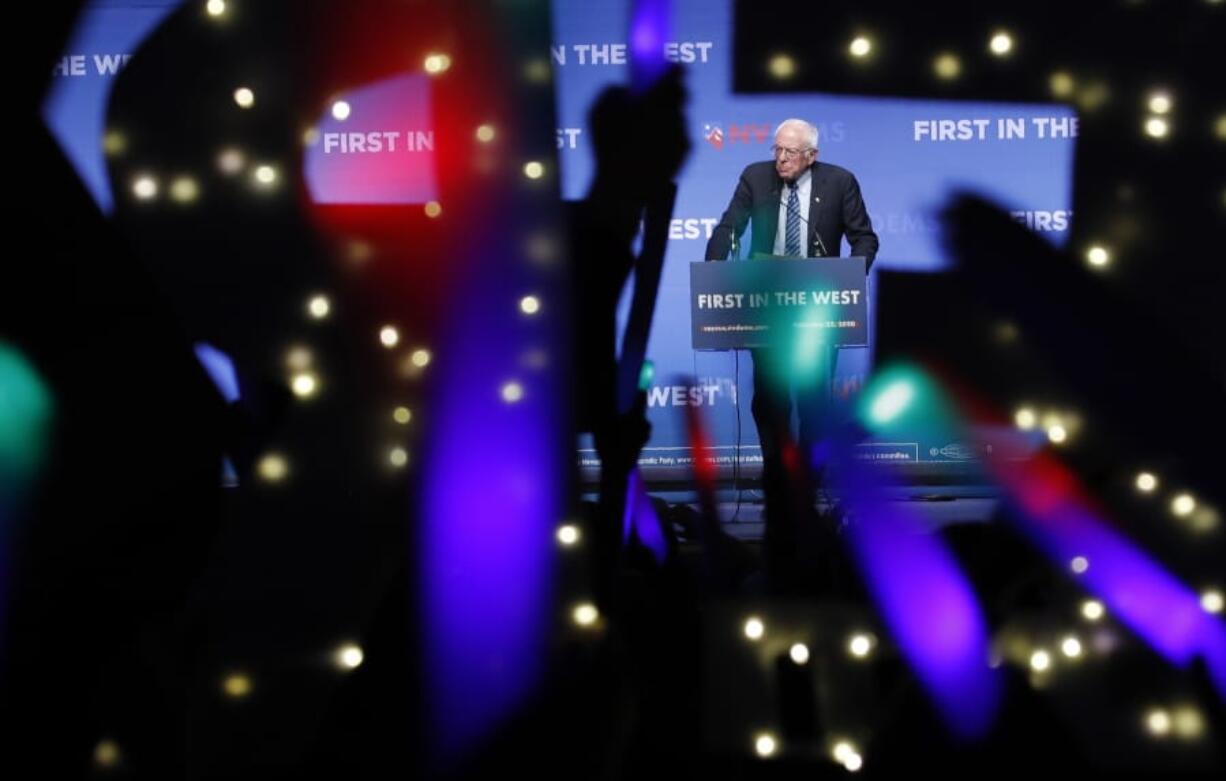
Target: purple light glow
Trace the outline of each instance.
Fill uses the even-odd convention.
[[[524,396],[513,404],[503,400],[499,391],[503,378],[516,376],[516,358],[529,338],[540,340],[544,317],[527,324],[508,297],[508,265],[504,254],[476,251],[470,266],[483,267],[455,301],[437,356],[423,452],[419,504],[423,650],[428,722],[433,732],[431,747],[445,765],[473,751],[533,694],[548,664],[548,639],[553,617],[554,529],[563,511],[564,448],[565,398],[559,387],[560,373],[537,372],[524,386]],[[556,327],[547,332],[551,338],[563,332]]]
[[[1044,454],[1029,463],[993,461],[992,466],[1001,483],[1009,490],[1016,512],[1015,525],[1056,563],[1065,568],[1074,557],[1085,556],[1090,566],[1078,578],[1087,590],[1107,604],[1115,616],[1171,663],[1185,667],[1200,655],[1205,661],[1220,697],[1226,698],[1226,629],[1220,620],[1203,610],[1195,593],[1110,526],[1082,494],[1075,477],[1051,456]]]
[[[667,556],[667,544],[662,531],[662,526],[643,484],[639,470],[635,467],[628,477],[623,526],[623,542],[629,542],[632,534],[648,549],[659,564],[663,564]]]
[[[664,72],[668,64],[664,56],[664,47],[670,31],[671,0],[636,0],[632,6],[629,29],[632,81],[633,88],[637,90],[645,89]]]

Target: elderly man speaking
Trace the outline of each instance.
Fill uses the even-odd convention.
[[[853,256],[863,256],[871,265],[879,246],[857,180],[846,168],[818,161],[818,129],[801,119],[787,119],[778,126],[772,151],[774,160],[754,163],[744,169],[732,198],[706,248],[706,260],[723,260],[752,221],[750,257],[761,255],[804,257],[837,256],[845,235]],[[754,395],[752,409],[764,457],[764,478],[769,500],[772,480],[781,479],[781,446],[789,438],[793,385],[798,409],[800,451],[808,456],[811,446],[819,441],[830,407],[832,349],[818,346],[814,355],[797,356],[791,348],[781,347],[752,350]],[[767,523],[767,562],[793,547],[792,533],[775,524]]]

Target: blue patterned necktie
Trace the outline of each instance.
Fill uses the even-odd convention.
[[[789,191],[787,205],[787,215],[785,237],[785,255],[795,257],[801,257],[801,231],[799,207],[798,186],[797,181],[787,182]]]

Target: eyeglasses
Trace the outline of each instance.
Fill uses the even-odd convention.
[[[812,150],[812,148],[789,148],[776,145],[771,147],[771,152],[773,157],[777,158],[781,156],[786,160],[791,160],[807,152]]]

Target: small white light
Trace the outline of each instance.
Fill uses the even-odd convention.
[[[318,294],[309,299],[307,308],[310,316],[315,319],[323,319],[327,317],[330,312],[331,305],[329,299],[324,294]]]
[[[1037,672],[1042,672],[1048,670],[1051,664],[1051,656],[1046,650],[1040,649],[1032,652],[1029,662],[1031,668]]]
[[[1168,137],[1170,130],[1170,126],[1167,120],[1161,117],[1154,116],[1147,119],[1144,125],[1145,134],[1155,139],[1162,139]]]
[[[1077,556],[1072,559],[1070,563],[1070,568],[1074,574],[1083,574],[1089,569],[1089,562],[1087,558],[1083,556]]]
[[[434,74],[438,74],[447,70],[451,66],[451,61],[449,55],[438,53],[427,55],[424,62],[424,67],[427,73]]]
[[[1138,490],[1147,493],[1151,493],[1157,488],[1158,484],[1157,478],[1154,474],[1147,472],[1142,472],[1137,475],[1135,483]]]
[[[255,97],[254,93],[250,88],[244,87],[237,88],[233,95],[235,101],[237,105],[244,109],[252,107],[255,101]]]
[[[744,635],[749,639],[755,641],[760,639],[764,636],[765,628],[764,624],[758,617],[750,617],[745,622],[743,626]]]
[[[1217,614],[1223,612],[1224,602],[1223,594],[1219,591],[1212,589],[1202,592],[1200,598],[1201,608],[1207,612]]]
[[[185,204],[195,202],[199,196],[199,186],[196,180],[189,176],[179,176],[174,179],[171,184],[170,193],[171,199],[178,203]]]
[[[509,403],[515,403],[523,399],[524,395],[524,390],[522,385],[515,381],[508,381],[501,387],[500,394],[504,402]]]
[[[1054,424],[1047,429],[1047,434],[1048,438],[1052,443],[1059,444],[1063,443],[1067,441],[1068,435],[1067,431],[1063,425],[1058,424]]]
[[[411,421],[412,415],[408,407],[400,406],[394,409],[393,414],[394,421],[402,425],[406,425]]]
[[[158,193],[158,185],[156,180],[152,175],[145,174],[137,177],[133,180],[132,191],[136,198],[147,201],[155,198]]]
[[[1082,645],[1076,637],[1072,636],[1068,636],[1062,641],[1061,648],[1063,654],[1070,659],[1079,658],[1082,654],[1083,650]]]
[[[559,543],[568,547],[575,545],[580,540],[580,533],[578,527],[572,524],[566,524],[559,527],[556,533],[556,537]]]
[[[1196,508],[1196,503],[1194,498],[1185,492],[1176,496],[1171,503],[1171,510],[1176,516],[1183,517],[1190,515]]]
[[[317,127],[312,126],[307,128],[302,135],[302,141],[304,146],[314,146],[318,141],[320,137],[319,131]]]
[[[1156,92],[1150,95],[1148,103],[1149,109],[1153,114],[1165,114],[1171,111],[1173,102],[1169,94],[1164,92]]]
[[[389,349],[394,347],[400,342],[400,336],[398,330],[394,327],[390,325],[385,325],[380,329],[379,337],[381,344]]]
[[[294,376],[291,383],[292,392],[299,398],[308,398],[314,395],[318,387],[318,382],[316,377],[310,373],[304,372]]]
[[[864,36],[858,36],[851,41],[849,47],[849,51],[851,55],[857,58],[862,58],[868,55],[872,49],[872,43],[870,39]]]
[[[226,10],[226,4],[224,0],[208,0],[206,7],[207,12],[210,16],[217,17],[222,16]]]
[[[855,634],[850,640],[848,646],[849,652],[854,656],[858,658],[863,658],[869,655],[872,649],[872,638],[865,634]]]
[[[519,303],[519,307],[522,312],[527,315],[533,315],[540,311],[540,301],[536,296],[528,295],[522,298]]]
[[[756,736],[754,745],[757,755],[764,758],[774,755],[777,749],[777,745],[774,736],[769,733],[761,733]]]
[[[351,106],[346,100],[337,100],[332,104],[331,113],[334,119],[341,121],[348,119],[351,113]]]
[[[1218,141],[1226,141],[1226,113],[1218,115],[1214,122],[1214,134]]]
[[[285,356],[285,361],[286,365],[291,371],[298,372],[304,371],[310,368],[313,362],[313,356],[310,350],[304,346],[299,345],[293,347],[288,350]]]
[[[127,149],[127,140],[124,134],[116,130],[112,130],[105,133],[102,140],[102,145],[104,153],[109,156],[116,156],[121,154]]]
[[[284,481],[289,473],[289,465],[285,457],[278,453],[268,453],[258,461],[256,469],[258,477],[269,483],[278,483]]]
[[[252,682],[249,676],[240,672],[229,673],[223,680],[222,683],[223,692],[229,697],[233,699],[240,699],[244,698],[250,694],[253,687]]]
[[[933,61],[933,69],[936,76],[940,79],[948,81],[957,79],[961,72],[961,63],[958,57],[952,53],[945,52],[936,56]]]
[[[832,749],[832,755],[835,761],[841,764],[845,764],[850,757],[858,754],[856,747],[849,741],[844,740],[836,742]]]
[[[245,165],[245,158],[242,152],[235,148],[225,148],[218,154],[217,163],[219,169],[223,174],[231,176],[235,175],[241,172]]]
[[[856,753],[852,753],[843,761],[843,765],[849,772],[857,772],[863,767],[863,760],[860,754]]]
[[[1012,51],[1014,43],[1010,34],[1006,32],[1002,31],[994,34],[991,38],[989,44],[990,51],[995,55],[1002,57],[1007,55]]]
[[[1015,422],[1018,428],[1025,430],[1033,429],[1037,423],[1037,416],[1033,409],[1026,407],[1021,407],[1015,413]]]
[[[484,143],[488,143],[494,140],[496,134],[495,129],[491,124],[481,124],[476,130],[476,137],[479,142]]]
[[[537,161],[530,161],[524,165],[523,170],[524,174],[530,179],[540,179],[544,174],[544,168],[543,164]]]
[[[260,185],[267,187],[275,183],[277,178],[277,172],[276,168],[270,165],[264,164],[259,166],[255,170],[254,175],[256,182]]]
[[[361,665],[364,659],[364,652],[358,645],[350,643],[342,646],[336,651],[336,661],[339,668],[346,670],[352,670]]]
[[[431,200],[424,205],[423,209],[426,216],[433,219],[439,217],[442,212],[441,204],[437,201]]]
[[[772,77],[782,80],[791,78],[796,72],[796,65],[795,61],[790,55],[780,53],[771,57],[768,62],[767,68]]]
[[[792,661],[798,665],[803,665],[807,663],[810,657],[810,652],[806,645],[802,643],[794,643],[789,650],[789,655]]]
[[[1172,725],[1175,733],[1183,739],[1194,740],[1199,738],[1204,734],[1205,728],[1204,720],[1200,712],[1195,706],[1185,705],[1175,709],[1172,715]]]
[[[1106,266],[1110,261],[1110,253],[1104,246],[1096,245],[1089,248],[1086,254],[1087,261],[1093,266],[1100,267]]]
[[[595,605],[588,603],[582,603],[574,607],[572,613],[572,617],[575,623],[582,627],[590,627],[595,624],[599,617],[599,613]]]
[[[1057,71],[1050,76],[1049,83],[1049,88],[1053,96],[1059,98],[1067,98],[1072,96],[1076,88],[1076,84],[1072,75],[1065,71]]]
[[[1156,708],[1148,712],[1145,719],[1146,727],[1151,734],[1157,737],[1163,737],[1169,734],[1171,729],[1171,719],[1169,714],[1164,709]]]
[[[1094,622],[1101,620],[1105,613],[1105,609],[1102,603],[1096,600],[1087,600],[1081,604],[1081,614],[1088,620]]]
[[[403,447],[397,446],[389,450],[388,458],[389,462],[393,467],[400,468],[407,465],[409,458],[407,451]]]
[[[118,765],[121,759],[121,753],[119,745],[113,740],[109,739],[103,739],[96,744],[93,754],[93,760],[96,765],[101,768],[112,768]]]
[[[418,349],[413,351],[410,357],[411,363],[416,367],[423,368],[429,364],[431,360],[431,353],[425,349]]]

